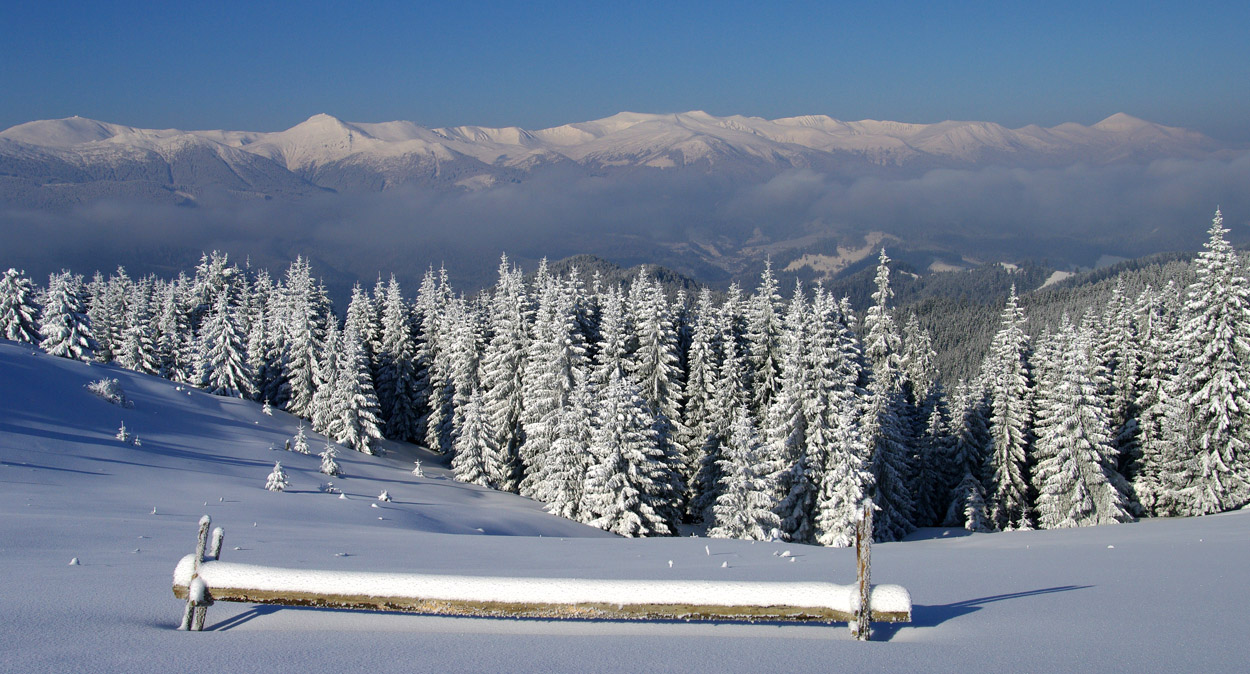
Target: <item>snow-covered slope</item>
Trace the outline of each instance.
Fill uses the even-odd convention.
[[[874,546],[873,579],[907,586],[916,605],[912,625],[878,627],[879,643],[852,642],[845,626],[760,624],[634,623],[448,618],[227,604],[210,607],[206,634],[175,632],[182,607],[169,590],[175,564],[193,549],[197,518],[208,513],[226,531],[225,561],[323,570],[418,571],[474,575],[630,579],[850,581],[854,576],[853,552],[797,545],[682,538],[629,540],[548,516],[533,502],[454,482],[424,450],[392,443],[384,458],[342,452],[343,479],[317,474],[317,459],[280,450],[297,421],[279,411],[268,417],[253,403],[216,397],[122,369],[55,358],[0,340],[0,670],[17,672],[281,671],[460,672],[809,671],[819,668],[901,671],[1241,671],[1250,654],[1242,623],[1250,597],[1242,569],[1250,547],[1250,513],[1238,512],[1190,520],[1163,520],[1078,530],[969,535],[962,531],[924,530],[908,541]],[[92,395],[83,386],[104,376],[117,378],[134,407],[118,407]],[[292,482],[286,493],[267,492],[262,486],[275,460],[281,460]],[[142,444],[124,444],[114,437],[121,422]],[[425,460],[425,478],[409,473],[415,456]],[[319,491],[331,479],[348,498]],[[390,503],[375,500],[383,488],[393,497]]]
[[[79,118],[29,122],[0,132],[0,174],[21,180],[28,191],[46,185],[144,181],[193,194],[212,186],[243,194],[288,195],[307,193],[313,186],[342,191],[376,191],[408,183],[439,185],[489,184],[500,178],[515,179],[544,166],[572,163],[590,171],[625,168],[670,169],[688,167],[732,173],[768,173],[797,167],[853,173],[871,170],[998,164],[1028,167],[1199,156],[1218,148],[1213,141],[1195,132],[1154,124],[1120,113],[1089,127],[1069,123],[1047,129],[1031,126],[1013,130],[994,123],[949,121],[928,125],[869,120],[846,122],[819,115],[770,120],[735,115],[723,117],[695,111],[675,114],[620,113],[607,118],[532,131],[515,127],[493,128],[466,126],[429,129],[410,122],[349,123],[321,113],[283,132],[147,130]],[[12,201],[20,191],[14,184],[0,194]]]

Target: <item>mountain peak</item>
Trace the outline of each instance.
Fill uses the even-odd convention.
[[[1127,131],[1152,126],[1153,124],[1144,120],[1137,118],[1122,112],[1118,112],[1093,125],[1093,128],[1105,131]]]
[[[347,125],[343,121],[333,116],[326,113],[318,113],[311,116],[306,120],[291,128],[310,128],[314,127],[321,128],[345,127]]]
[[[28,144],[56,147],[67,147],[84,143],[110,139],[127,128],[117,125],[76,116],[51,120],[39,120],[17,125],[0,132],[0,137]]]

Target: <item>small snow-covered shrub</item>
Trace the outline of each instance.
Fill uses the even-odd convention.
[[[333,481],[327,481],[327,482],[320,484],[320,491],[324,493],[331,494],[341,493],[339,489],[335,487]]]
[[[303,454],[311,454],[308,444],[304,426],[301,420],[297,432],[293,439],[295,443],[292,445],[288,440],[288,450]]]
[[[268,399],[265,399],[262,406],[262,413],[268,416],[272,416],[272,410]]]
[[[392,500],[387,490],[382,490],[378,497],[378,501],[389,502]]]
[[[116,404],[126,408],[133,407],[132,403],[126,399],[125,395],[117,379],[105,377],[88,384],[85,387],[92,393],[112,404]]]
[[[335,460],[336,452],[333,446],[327,443],[325,449],[320,455],[321,461],[320,472],[330,476],[337,476],[341,475],[341,469]]]
[[[290,485],[286,474],[280,462],[275,462],[275,465],[268,478],[265,486],[267,490],[279,492],[283,491]]]
[[[423,472],[421,467],[421,463],[420,459],[415,461],[415,466],[412,472],[413,476],[424,477]]]

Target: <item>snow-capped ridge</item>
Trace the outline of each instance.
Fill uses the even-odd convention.
[[[293,174],[286,180],[332,190],[381,190],[408,183],[458,187],[473,175],[477,186],[512,181],[548,165],[571,163],[592,171],[621,168],[722,170],[753,172],[800,168],[841,171],[863,164],[897,168],[970,167],[986,162],[1024,168],[1082,163],[1099,164],[1170,157],[1197,157],[1218,149],[1217,143],[1197,132],[1159,125],[1119,112],[1089,127],[1070,122],[1047,128],[1031,125],[1014,130],[992,122],[948,120],[931,125],[877,120],[844,121],[825,115],[807,115],[772,119],[739,115],[717,116],[702,110],[670,113],[621,112],[599,119],[534,130],[514,126],[492,127],[468,125],[430,128],[408,121],[353,123],[322,112],[280,132],[256,132],[215,130],[141,129],[78,117],[30,122],[0,132],[0,159],[11,157],[27,168],[32,161],[50,163],[48,171],[62,182],[83,182],[59,167],[66,162],[77,167],[105,167],[87,171],[88,182],[109,182],[115,167],[152,160],[152,153],[166,163],[174,157],[213,157],[231,167],[255,163],[250,157],[262,158]],[[190,171],[183,173],[214,185],[226,173]],[[277,194],[258,183],[254,193]],[[289,184],[281,193],[302,192]],[[266,166],[247,170],[272,171]]]

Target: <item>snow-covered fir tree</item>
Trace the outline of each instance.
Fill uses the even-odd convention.
[[[321,460],[320,463],[319,472],[333,477],[342,475],[342,470],[336,460],[337,451],[328,441],[319,456]]]
[[[111,362],[116,360],[121,343],[130,292],[131,280],[124,268],[118,267],[117,271],[105,281],[98,272],[95,276],[89,288],[89,299],[86,305],[97,347],[94,355],[97,362]]]
[[[837,332],[843,327],[836,302],[818,285],[815,290],[810,313],[804,309],[800,291],[797,287],[786,318],[787,332],[782,391],[774,399],[774,412],[768,434],[774,446],[776,458],[780,461],[779,494],[782,498],[776,507],[787,537],[797,542],[811,542],[816,535],[815,516],[820,487],[825,472],[827,456],[835,440],[830,427],[846,409],[834,410],[830,408],[849,401],[847,386],[854,390],[854,383],[843,379],[844,354],[840,352]]]
[[[1190,486],[1192,463],[1184,436],[1186,406],[1176,378],[1179,367],[1176,356],[1182,347],[1177,341],[1180,333],[1181,305],[1179,291],[1174,283],[1170,283],[1156,293],[1147,288],[1138,300],[1139,348],[1142,353],[1141,381],[1136,405],[1138,410],[1137,431],[1141,457],[1134,473],[1134,493],[1144,513],[1161,516],[1180,515],[1188,511],[1189,498],[1184,492]]]
[[[452,444],[447,451],[453,452],[467,422],[465,416],[470,399],[474,393],[482,390],[480,378],[481,359],[484,348],[482,341],[483,327],[482,309],[466,301],[462,296],[448,302],[444,333],[445,372],[443,376],[445,390],[443,396],[445,410],[441,416]],[[497,487],[515,475],[515,457],[495,444],[496,435],[489,414],[483,428],[492,435],[484,459],[488,486]]]
[[[31,280],[15,269],[9,268],[0,279],[0,337],[14,341],[35,344],[39,343],[40,337],[37,327],[38,308],[36,304]]]
[[[1109,402],[1110,421],[1116,448],[1116,468],[1126,479],[1131,480],[1140,456],[1136,419],[1138,415],[1136,404],[1139,395],[1142,354],[1138,347],[1136,314],[1125,292],[1123,276],[1117,278],[1111,297],[1103,309],[1099,330],[1093,345],[1092,354],[1106,374],[1106,383],[1102,389]],[[1128,494],[1132,510],[1140,508],[1132,502],[1132,494]]]
[[[159,376],[180,383],[192,383],[194,369],[194,353],[189,315],[185,309],[182,294],[186,287],[185,276],[179,279],[163,285],[159,292],[160,305],[155,321],[155,331],[154,342]]]
[[[289,485],[289,480],[280,462],[275,462],[273,469],[267,478],[265,488],[270,491],[280,492],[285,490]]]
[[[547,504],[545,509],[552,514],[571,519],[580,519],[580,508],[584,482],[590,460],[587,448],[590,444],[594,428],[594,400],[588,377],[584,374],[580,376],[568,401],[558,412],[554,422],[554,436],[546,460],[540,469],[534,498]]]
[[[780,340],[780,373],[777,379],[777,390],[770,400],[761,433],[767,459],[776,468],[774,501],[780,501],[789,493],[794,481],[804,479],[807,471],[806,450],[806,428],[804,408],[809,399],[809,372],[805,359],[809,351],[808,332],[809,311],[801,283],[797,283],[785,312]],[[777,507],[779,514],[783,513],[780,502]]]
[[[1031,527],[1030,503],[1026,470],[1031,422],[1030,403],[1031,386],[1029,366],[1029,338],[1023,329],[1025,318],[1013,286],[1000,320],[1000,328],[993,341],[984,366],[992,414],[989,425],[990,447],[984,474],[989,518],[998,530],[1025,529]]]
[[[547,273],[544,259],[535,282],[535,293],[538,298],[531,338],[527,350],[522,395],[522,425],[525,439],[519,453],[523,465],[525,476],[520,485],[520,494],[533,498],[541,479],[540,475],[556,436],[557,417],[567,404],[578,379],[585,371],[585,350],[577,323],[575,289],[561,279]]]
[[[43,337],[40,347],[50,355],[86,361],[92,360],[96,346],[89,318],[85,315],[81,287],[81,279],[72,275],[67,271],[51,274],[39,332]]]
[[[721,483],[713,510],[713,525],[707,534],[712,537],[751,540],[768,540],[780,536],[781,519],[772,510],[775,487],[772,482],[775,472],[769,469],[750,411],[744,402],[734,413],[726,442],[721,453]]]
[[[673,505],[680,496],[673,487],[675,482],[656,437],[653,418],[636,385],[620,374],[614,373],[600,399],[588,452],[591,462],[586,474],[579,511],[582,522],[629,537],[675,534],[676,522],[665,517],[665,513],[674,511]]]
[[[301,419],[298,425],[296,434],[293,438],[293,443],[291,448],[294,452],[307,455],[311,453],[309,447],[305,430],[305,427]]]
[[[281,291],[280,338],[279,345],[282,355],[281,386],[268,398],[285,405],[286,410],[297,416],[311,418],[314,393],[316,389],[315,373],[325,333],[326,321],[321,311],[322,305],[319,291],[311,273],[309,262],[301,257],[289,266]]]
[[[924,422],[924,431],[919,439],[915,459],[913,484],[914,496],[914,516],[917,526],[940,526],[948,509],[948,497],[954,482],[952,452],[955,439],[951,433],[947,416],[944,389],[940,383],[931,384],[928,394],[918,407],[919,416]]]
[[[894,296],[889,283],[889,259],[883,248],[880,254],[875,282],[876,290],[872,295],[873,303],[867,310],[864,320],[864,355],[870,370],[867,404],[864,409],[862,432],[871,448],[870,463],[873,485],[869,493],[878,510],[874,520],[874,539],[885,541],[900,539],[915,528],[912,486],[912,448],[908,445],[912,437],[901,353],[902,341],[888,301]]]
[[[602,292],[600,297],[599,326],[600,340],[596,346],[592,367],[592,383],[598,390],[603,390],[614,375],[625,376],[627,372],[627,360],[630,354],[629,333],[630,328],[626,313],[625,299],[619,285]]]
[[[773,274],[771,259],[766,259],[759,286],[748,302],[746,311],[747,325],[748,361],[751,373],[752,390],[751,403],[753,414],[761,420],[765,417],[772,398],[779,388],[778,379],[781,373],[781,350],[782,318],[780,314],[781,297],[778,291],[778,284]]]
[[[502,459],[497,488],[506,491],[518,491],[522,473],[518,449],[524,442],[524,432],[521,424],[523,405],[523,373],[529,339],[529,300],[525,291],[520,271],[512,268],[504,255],[499,268],[499,277],[490,303],[489,320],[490,339],[482,357],[480,376],[484,392],[484,406],[491,420],[491,429],[495,436],[492,444],[497,447]]]
[[[952,417],[955,421],[951,454],[949,480],[956,482],[947,499],[949,504],[942,526],[962,526],[972,531],[989,531],[992,527],[986,509],[983,473],[987,462],[989,442],[989,410],[988,395],[980,385],[975,386],[961,380],[954,396]]]
[[[894,294],[889,282],[889,269],[888,264],[890,260],[882,247],[879,257],[879,262],[874,280],[875,290],[871,296],[873,303],[868,308],[864,316],[863,354],[873,373],[874,379],[880,382],[883,389],[890,390],[897,387],[897,379],[901,378],[901,353],[902,341],[890,307],[890,302]]]
[[[484,486],[493,486],[491,478],[493,471],[488,463],[496,453],[493,443],[494,435],[490,427],[490,420],[484,406],[484,397],[481,389],[474,389],[459,415],[462,421],[454,440],[454,455],[451,465],[456,480]]]
[[[244,342],[237,325],[235,312],[229,303],[229,293],[223,289],[215,299],[212,310],[206,316],[199,339],[197,353],[197,376],[201,386],[214,395],[231,396],[247,396],[251,394],[251,376],[248,370]]]
[[[248,354],[248,365],[253,377],[255,398],[269,402],[281,370],[274,315],[275,298],[276,294],[272,279],[266,271],[262,269],[257,271],[250,283],[243,310],[247,317],[246,349]]]
[[[1129,519],[1125,494],[1127,485],[1116,469],[1116,454],[1111,427],[1110,402],[1100,389],[1105,379],[1097,359],[1093,321],[1085,321],[1079,333],[1068,325],[1053,337],[1057,344],[1047,352],[1059,361],[1040,373],[1035,430],[1037,464],[1032,474],[1037,493],[1037,524],[1044,528],[1071,527],[1120,522]]]
[[[640,387],[643,396],[656,418],[661,442],[668,446],[672,443],[674,426],[679,420],[678,399],[681,388],[681,374],[677,367],[677,337],[670,308],[662,288],[656,283],[650,282],[640,274],[634,283],[641,288],[638,294],[641,305],[634,307],[634,329],[637,345],[627,359],[626,370]]]
[[[681,420],[676,441],[683,456],[682,469],[683,477],[688,485],[693,483],[699,465],[700,453],[710,431],[709,425],[708,406],[715,389],[716,371],[718,367],[716,348],[719,338],[715,309],[710,289],[704,287],[700,291],[692,316],[691,343],[689,350],[687,375],[684,384]]]
[[[690,487],[693,497],[689,508],[695,519],[710,525],[714,520],[713,507],[718,499],[722,476],[720,471],[723,464],[722,450],[728,439],[732,417],[737,408],[748,401],[749,392],[743,334],[744,323],[739,289],[733,285],[717,316],[720,366],[712,383],[712,395],[707,404],[706,436],[700,451],[697,471]]]
[[[422,413],[426,410],[428,392],[423,388],[419,378],[417,346],[413,334],[409,313],[396,278],[392,276],[386,288],[381,317],[382,338],[378,354],[378,379],[376,383],[380,408],[386,424],[386,436],[394,439],[411,442],[421,439]]]
[[[116,355],[118,364],[125,368],[146,374],[156,374],[159,370],[159,365],[154,338],[152,302],[153,279],[148,278],[133,282],[120,344]]]
[[[1250,416],[1250,383],[1247,379],[1247,366],[1250,362],[1250,285],[1240,259],[1227,240],[1221,212],[1217,210],[1209,231],[1209,239],[1195,262],[1197,277],[1186,292],[1180,338],[1181,362],[1175,381],[1178,397],[1188,404],[1181,435],[1194,459],[1191,514],[1204,514],[1239,508],[1250,501]]]
[[[330,416],[326,433],[332,434],[336,442],[366,454],[372,454],[371,442],[382,437],[378,415],[378,406],[372,380],[370,360],[367,349],[369,324],[367,319],[371,311],[365,293],[356,285],[341,337],[341,349],[337,361],[330,399]]]
[[[423,277],[414,306],[414,322],[417,326],[415,366],[417,398],[425,403],[418,411],[419,420],[418,435],[424,435],[424,444],[435,451],[450,452],[452,439],[451,402],[446,378],[447,349],[443,348],[441,324],[451,297],[450,289],[445,281],[447,271],[443,270],[438,278],[430,267]]]
[[[674,442],[680,431],[679,395],[681,388],[681,374],[677,367],[677,338],[670,306],[660,285],[650,281],[640,273],[634,282],[638,304],[633,307],[632,318],[633,347],[626,360],[626,369],[632,381],[638,384],[642,395],[654,418],[657,440],[664,455],[664,461],[675,481],[673,489],[684,496],[685,484],[681,479],[682,451]],[[664,514],[674,520],[681,519],[681,511]]]
[[[330,321],[325,332],[323,343],[313,374],[315,389],[309,411],[309,418],[315,431],[320,432],[331,438],[335,435],[338,419],[335,413],[334,404],[336,381],[339,371],[339,361],[342,355],[342,335],[336,321]]]

